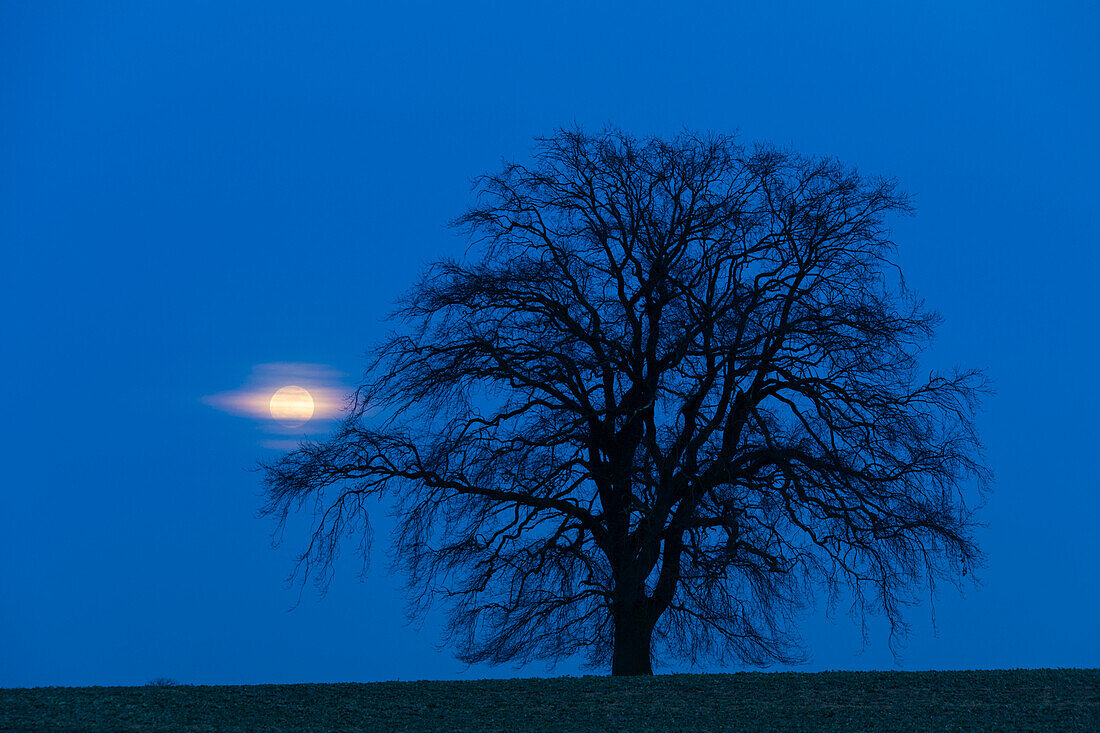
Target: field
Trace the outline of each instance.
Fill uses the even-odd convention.
[[[750,673],[619,678],[597,677],[436,682],[230,686],[116,687],[0,689],[0,730],[87,731],[624,731],[946,731],[1100,731],[1100,669],[951,672],[907,672]]]

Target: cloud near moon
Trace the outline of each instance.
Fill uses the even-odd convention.
[[[346,408],[348,391],[341,383],[339,373],[324,365],[304,363],[269,363],[255,366],[245,383],[238,389],[208,396],[201,399],[204,403],[227,413],[253,419],[269,431],[284,435],[323,432],[330,428],[329,422],[339,417]]]

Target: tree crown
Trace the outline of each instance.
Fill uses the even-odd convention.
[[[329,565],[348,529],[367,528],[364,500],[377,496],[392,502],[400,518],[393,556],[409,577],[415,612],[440,597],[449,603],[451,637],[467,662],[554,659],[582,651],[593,665],[613,659],[625,628],[643,628],[670,655],[763,663],[797,658],[794,615],[823,583],[831,596],[846,586],[858,613],[878,610],[903,631],[900,610],[920,583],[959,578],[979,561],[966,492],[988,480],[972,418],[984,381],[976,370],[917,379],[918,360],[938,321],[903,285],[890,258],[894,248],[885,218],[910,211],[892,180],[865,177],[831,159],[807,158],[769,146],[743,147],[729,136],[684,134],[672,140],[564,129],[538,141],[533,160],[478,179],[478,201],[454,223],[470,236],[475,256],[433,264],[397,307],[400,330],[378,347],[346,421],[325,443],[308,443],[266,467],[267,511],[283,520],[298,506],[314,507],[312,541],[301,557],[305,571]]]

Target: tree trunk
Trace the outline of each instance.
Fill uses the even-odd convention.
[[[614,642],[612,666],[612,675],[617,676],[640,675],[652,675],[651,652],[651,640],[653,625],[639,608],[621,610],[615,617]]]

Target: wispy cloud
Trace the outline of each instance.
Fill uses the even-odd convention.
[[[244,383],[237,389],[202,397],[205,404],[227,413],[252,419],[268,432],[286,436],[324,432],[330,429],[332,421],[340,417],[347,406],[350,390],[341,382],[342,374],[323,364],[279,362],[256,365]],[[303,424],[291,427],[281,424],[272,417],[270,403],[273,394],[282,387],[298,386],[308,391],[313,400],[313,416]],[[278,444],[280,449],[293,441],[284,440],[264,441],[265,445]]]

